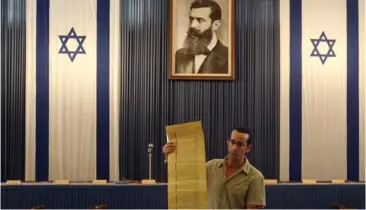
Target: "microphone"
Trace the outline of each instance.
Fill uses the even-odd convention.
[[[152,162],[151,164],[152,160],[151,162],[152,156],[152,150],[154,146],[154,145],[150,143],[148,146],[149,160],[149,180],[153,179],[152,178],[151,176],[152,166]]]
[[[150,143],[148,146],[148,153],[151,153],[153,148],[154,148],[154,145]]]

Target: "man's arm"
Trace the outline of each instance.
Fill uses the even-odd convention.
[[[255,176],[250,183],[247,195],[247,204],[246,208],[249,209],[260,209],[265,207],[266,203],[265,189],[264,178],[263,176]]]
[[[208,181],[210,168],[211,166],[211,162],[213,161],[207,161],[205,164],[206,168],[205,166],[206,170],[206,178]]]

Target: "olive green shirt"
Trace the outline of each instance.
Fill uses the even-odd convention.
[[[214,159],[206,163],[207,182],[207,186],[208,208],[211,209],[241,209],[251,204],[260,205],[265,205],[266,203],[264,179],[262,173],[249,163],[248,159],[246,159],[245,164],[239,169],[233,173],[229,179],[226,178],[226,168],[224,159]]]

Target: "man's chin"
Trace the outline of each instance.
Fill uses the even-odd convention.
[[[237,154],[230,154],[230,157],[233,159],[240,159],[240,156]]]

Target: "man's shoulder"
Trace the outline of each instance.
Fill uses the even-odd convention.
[[[206,168],[220,167],[218,166],[223,163],[224,159],[213,159],[206,162]]]
[[[214,51],[222,57],[225,58],[229,57],[228,56],[228,47],[223,44],[219,39],[216,45],[213,50]]]
[[[184,49],[182,48],[179,49],[175,52],[175,56],[178,57],[186,57],[191,55],[186,54]]]
[[[249,176],[253,178],[264,179],[264,177],[262,173],[262,172],[252,165],[250,165],[250,170],[248,174]]]
[[[175,54],[175,58],[177,63],[185,63],[191,61],[195,57],[191,55],[186,53],[184,49],[182,48],[180,49],[178,49]]]
[[[184,54],[183,52],[183,48],[181,48],[177,50],[175,54],[177,55]]]

